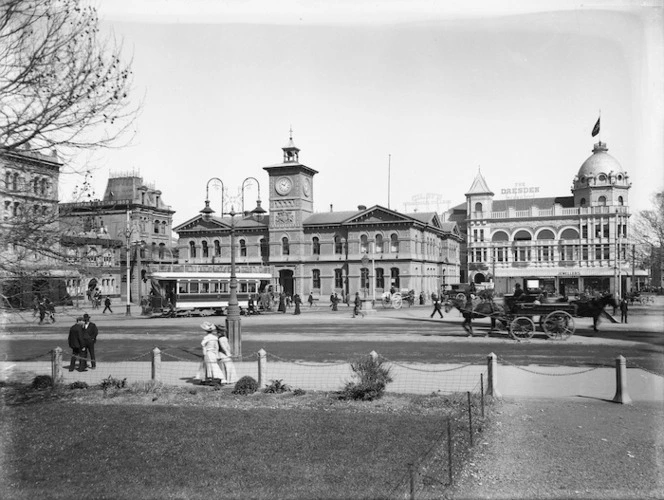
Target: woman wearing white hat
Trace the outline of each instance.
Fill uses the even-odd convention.
[[[221,369],[218,364],[219,344],[215,325],[209,322],[205,322],[199,326],[207,333],[201,342],[203,353],[203,358],[198,371],[194,378],[195,380],[199,380],[203,383],[226,383],[226,380]]]

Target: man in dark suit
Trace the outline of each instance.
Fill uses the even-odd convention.
[[[74,371],[77,358],[79,361],[78,371],[86,371],[87,363],[85,352],[85,345],[83,335],[83,317],[76,317],[76,323],[71,327],[69,332],[68,343],[72,351],[72,355],[69,368],[69,372]]]
[[[94,347],[98,333],[97,327],[95,323],[90,322],[90,317],[87,313],[83,315],[84,323],[82,327],[83,335],[85,346],[90,355],[91,365],[91,369],[96,369],[96,363],[95,352]]]

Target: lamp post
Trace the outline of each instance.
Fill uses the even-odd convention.
[[[231,217],[230,234],[230,245],[231,247],[229,297],[226,320],[226,326],[229,342],[233,356],[241,358],[242,354],[241,322],[240,309],[237,294],[238,285],[236,272],[235,225],[235,217],[237,214],[232,206],[229,212],[224,212],[223,183],[220,179],[215,177],[209,180],[206,186],[206,194],[205,207],[199,212],[203,214],[204,220],[209,220],[215,211],[210,207],[209,196],[209,185],[213,181],[221,185],[222,195],[221,215],[228,215]],[[245,215],[256,215],[258,219],[266,212],[260,205],[260,195],[255,209]],[[243,202],[244,187],[248,178],[242,182],[242,200]],[[253,179],[258,184],[258,180]]]

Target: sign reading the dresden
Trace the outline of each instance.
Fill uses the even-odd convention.
[[[540,187],[530,187],[525,185],[525,183],[515,183],[513,188],[501,188],[501,194],[507,198],[531,198],[539,193]]]

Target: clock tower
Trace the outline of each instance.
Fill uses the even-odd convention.
[[[313,213],[313,178],[318,172],[299,162],[299,149],[294,144],[291,129],[289,140],[286,146],[282,148],[283,152],[283,162],[263,168],[269,174],[269,223],[270,231],[277,230],[301,230],[304,220]]]

